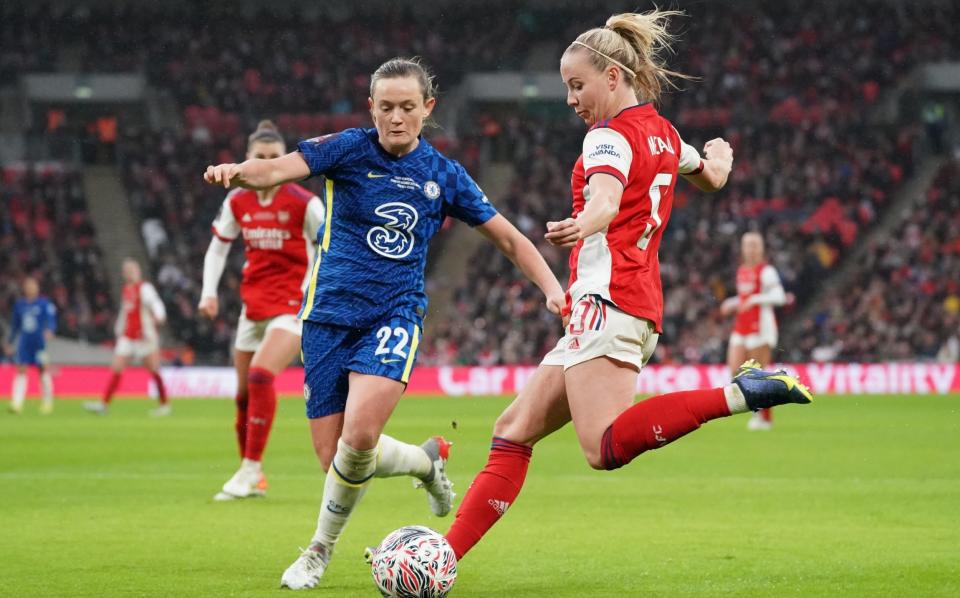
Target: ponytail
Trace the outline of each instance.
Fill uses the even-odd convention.
[[[678,88],[675,79],[691,79],[692,77],[667,68],[663,53],[672,51],[671,45],[676,37],[667,30],[670,17],[685,15],[680,11],[656,9],[646,13],[624,13],[611,16],[606,22],[604,27],[591,29],[583,33],[567,48],[566,53],[585,48],[590,51],[592,64],[599,70],[607,69],[611,64],[619,66],[626,80],[642,100],[658,102],[664,87]]]

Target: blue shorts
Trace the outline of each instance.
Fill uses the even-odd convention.
[[[414,366],[421,331],[420,324],[403,317],[391,317],[383,320],[370,328],[362,329],[305,321],[302,334],[302,354],[305,374],[304,391],[307,418],[313,419],[344,412],[348,393],[348,377],[350,372],[380,376],[406,383]]]
[[[17,349],[14,356],[15,365],[28,366],[45,367],[48,362],[45,343],[42,339],[38,340],[22,339],[17,343]]]

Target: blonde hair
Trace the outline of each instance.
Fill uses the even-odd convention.
[[[624,13],[611,16],[602,28],[593,28],[581,34],[565,49],[565,54],[584,48],[589,51],[590,61],[599,70],[604,70],[612,64],[621,68],[625,80],[631,85],[642,100],[657,102],[665,87],[678,88],[675,79],[692,79],[692,77],[666,68],[666,62],[663,57],[664,52],[672,52],[671,44],[676,37],[667,30],[669,19],[675,16],[685,16],[682,11],[656,9],[645,13]]]
[[[257,142],[262,142],[269,143],[278,142],[285,145],[284,140],[277,127],[271,120],[266,119],[259,122],[256,129],[248,138],[248,148]]]

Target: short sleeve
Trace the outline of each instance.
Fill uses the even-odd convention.
[[[231,200],[237,191],[232,191],[225,199],[213,223],[212,228],[213,234],[221,240],[228,243],[232,242],[240,233],[240,226],[237,221],[231,205]]]
[[[333,175],[337,169],[352,159],[365,141],[365,132],[361,129],[348,129],[341,132],[305,140],[300,142],[297,149],[303,156],[310,170],[311,176],[328,175]]]
[[[322,227],[325,219],[325,208],[318,196],[314,196],[308,201],[304,221],[304,235],[309,239],[316,242],[319,229]]]
[[[496,215],[497,211],[477,184],[461,165],[456,164],[456,189],[447,208],[447,213],[473,227],[484,224]]]
[[[622,184],[626,187],[633,158],[633,152],[627,139],[620,133],[608,127],[599,127],[589,131],[583,141],[583,163],[586,180],[595,173],[603,173],[611,175],[620,180]]]

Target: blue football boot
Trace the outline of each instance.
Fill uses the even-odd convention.
[[[785,370],[770,371],[762,370],[760,364],[755,360],[751,359],[742,364],[733,379],[733,383],[741,389],[749,409],[755,411],[759,409],[768,408],[789,403],[807,404],[812,402],[813,396],[809,389],[794,376],[787,374]]]

